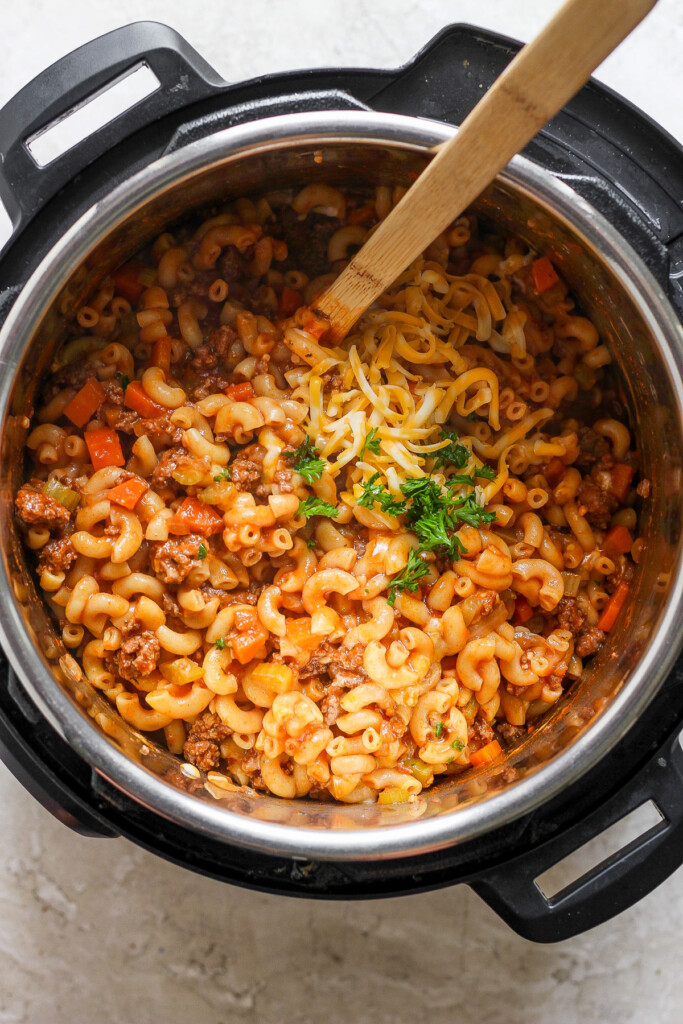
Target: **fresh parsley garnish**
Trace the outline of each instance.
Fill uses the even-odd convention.
[[[471,526],[476,527],[486,526],[496,521],[497,517],[495,512],[488,512],[478,504],[474,494],[470,494],[466,497],[460,498],[455,500],[449,509],[449,515],[455,523],[463,522]]]
[[[215,641],[215,645],[219,650],[223,650],[225,647],[225,641],[223,638],[219,638]]]
[[[314,549],[316,545],[316,541],[314,537],[312,537],[307,540],[307,546],[308,550],[310,550]]]
[[[491,467],[484,465],[476,468],[474,475],[479,478],[484,478],[489,480],[493,480],[497,477],[497,472]]]
[[[408,562],[404,569],[393,578],[387,587],[389,594],[387,602],[393,608],[397,593],[406,591],[413,593],[417,591],[419,582],[423,577],[429,573],[429,567],[411,547],[409,554]]]
[[[230,467],[225,467],[221,472],[213,477],[214,482],[231,481],[231,471]]]
[[[463,741],[456,739],[451,745],[452,748],[459,752],[460,752],[464,749],[464,745]]]
[[[127,374],[117,373],[120,380],[120,385],[124,392],[125,392],[127,388],[130,383],[130,378]]]
[[[459,469],[464,468],[467,464],[471,457],[471,453],[469,449],[457,441],[459,436],[457,432],[443,428],[440,433],[441,439],[450,442],[445,446],[434,453],[434,468],[436,469],[449,465],[453,465]]]
[[[200,543],[199,546],[197,555],[198,559],[202,560],[206,558],[207,554],[207,549],[204,543]]]
[[[367,434],[359,454],[359,458],[362,459],[367,449],[368,450],[376,455],[380,454],[380,439],[377,437],[378,429],[373,427]]]
[[[406,510],[405,503],[395,500],[383,485],[376,482],[380,479],[380,473],[376,471],[363,486],[363,493],[357,503],[365,508],[372,509],[374,504],[378,504],[381,510],[387,514],[393,516],[402,515]]]
[[[300,502],[296,515],[303,515],[308,519],[314,516],[324,516],[336,518],[338,514],[338,509],[330,503],[322,500],[315,496],[310,496]]]
[[[313,445],[310,437],[306,436],[305,441],[296,449],[286,454],[293,464],[293,468],[310,484],[321,477],[327,466],[327,461],[319,457],[319,452]]]
[[[451,488],[444,492],[440,486],[428,477],[410,479],[401,485],[401,491],[412,503],[407,510],[408,523],[417,535],[421,550],[430,551],[441,547],[451,561],[458,560],[466,550],[463,544],[454,534],[462,522],[475,526],[486,525],[496,520],[496,513],[487,512],[478,505],[473,494],[463,498],[454,498]],[[469,476],[464,478],[467,483],[471,483]],[[454,483],[462,482],[457,476]]]
[[[440,738],[444,730],[444,725],[443,721],[439,721],[436,726],[434,732],[436,739]]]

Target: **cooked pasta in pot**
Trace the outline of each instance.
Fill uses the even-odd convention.
[[[532,253],[519,239],[489,234],[472,214],[459,218],[362,318],[342,345],[331,346],[310,305],[401,195],[384,186],[367,196],[312,184],[298,193],[238,200],[157,240],[108,280],[74,318],[73,335],[58,355],[26,440],[30,471],[16,498],[16,511],[65,647],[132,728],[162,736],[170,751],[206,775],[212,793],[246,785],[278,796],[389,803],[410,800],[436,779],[488,764],[521,740],[579,677],[626,605],[639,548],[634,504],[649,493],[649,481],[636,482],[637,457],[619,398],[602,385],[610,354],[591,321],[580,314],[549,257]]]

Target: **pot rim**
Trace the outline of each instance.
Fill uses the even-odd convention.
[[[610,704],[573,743],[535,772],[476,803],[442,815],[402,824],[334,831],[267,822],[200,801],[172,787],[118,750],[58,685],[30,637],[14,601],[9,601],[0,620],[0,640],[16,673],[47,719],[80,755],[109,782],[146,809],[211,838],[274,855],[340,861],[414,856],[473,839],[532,811],[589,770],[625,735],[665,680],[683,643],[683,560],[680,554],[672,573],[671,596],[661,615],[654,639]],[[225,129],[158,159],[122,183],[80,217],[43,258],[20,293],[0,331],[0,360],[5,371],[0,380],[0,415],[5,423],[15,375],[42,315],[70,275],[102,237],[163,190],[213,166],[252,154],[295,145],[337,142],[385,145],[423,153],[452,137],[455,127],[409,116],[355,111],[323,111],[283,115]],[[498,178],[531,198],[536,205],[579,230],[588,246],[596,250],[637,304],[648,327],[656,337],[679,397],[683,394],[683,330],[661,287],[617,230],[566,184],[524,157],[515,157]],[[0,561],[0,590],[13,594],[5,553]],[[680,401],[675,414],[682,423]]]

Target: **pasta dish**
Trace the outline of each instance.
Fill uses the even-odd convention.
[[[635,504],[648,495],[619,396],[604,380],[610,354],[592,322],[582,315],[550,258],[531,252],[520,239],[494,233],[471,213],[460,218],[395,282],[338,346],[325,341],[325,322],[311,311],[319,294],[404,193],[385,186],[366,194],[313,183],[300,190],[240,199],[167,233],[108,278],[78,311],[42,391],[26,442],[27,479],[16,495],[16,513],[71,664],[114,705],[127,724],[169,747],[184,771],[208,783],[214,796],[246,786],[282,797],[389,803],[409,801],[436,780],[491,764],[520,742],[578,679],[621,613],[641,551]]]

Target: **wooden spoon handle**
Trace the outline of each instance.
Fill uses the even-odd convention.
[[[342,340],[358,317],[441,232],[480,194],[499,172],[586,82],[592,72],[654,6],[657,0],[568,0],[541,33],[521,50],[463,122],[456,135],[438,149],[436,156],[331,286],[317,300],[314,310],[331,320],[330,340]]]

